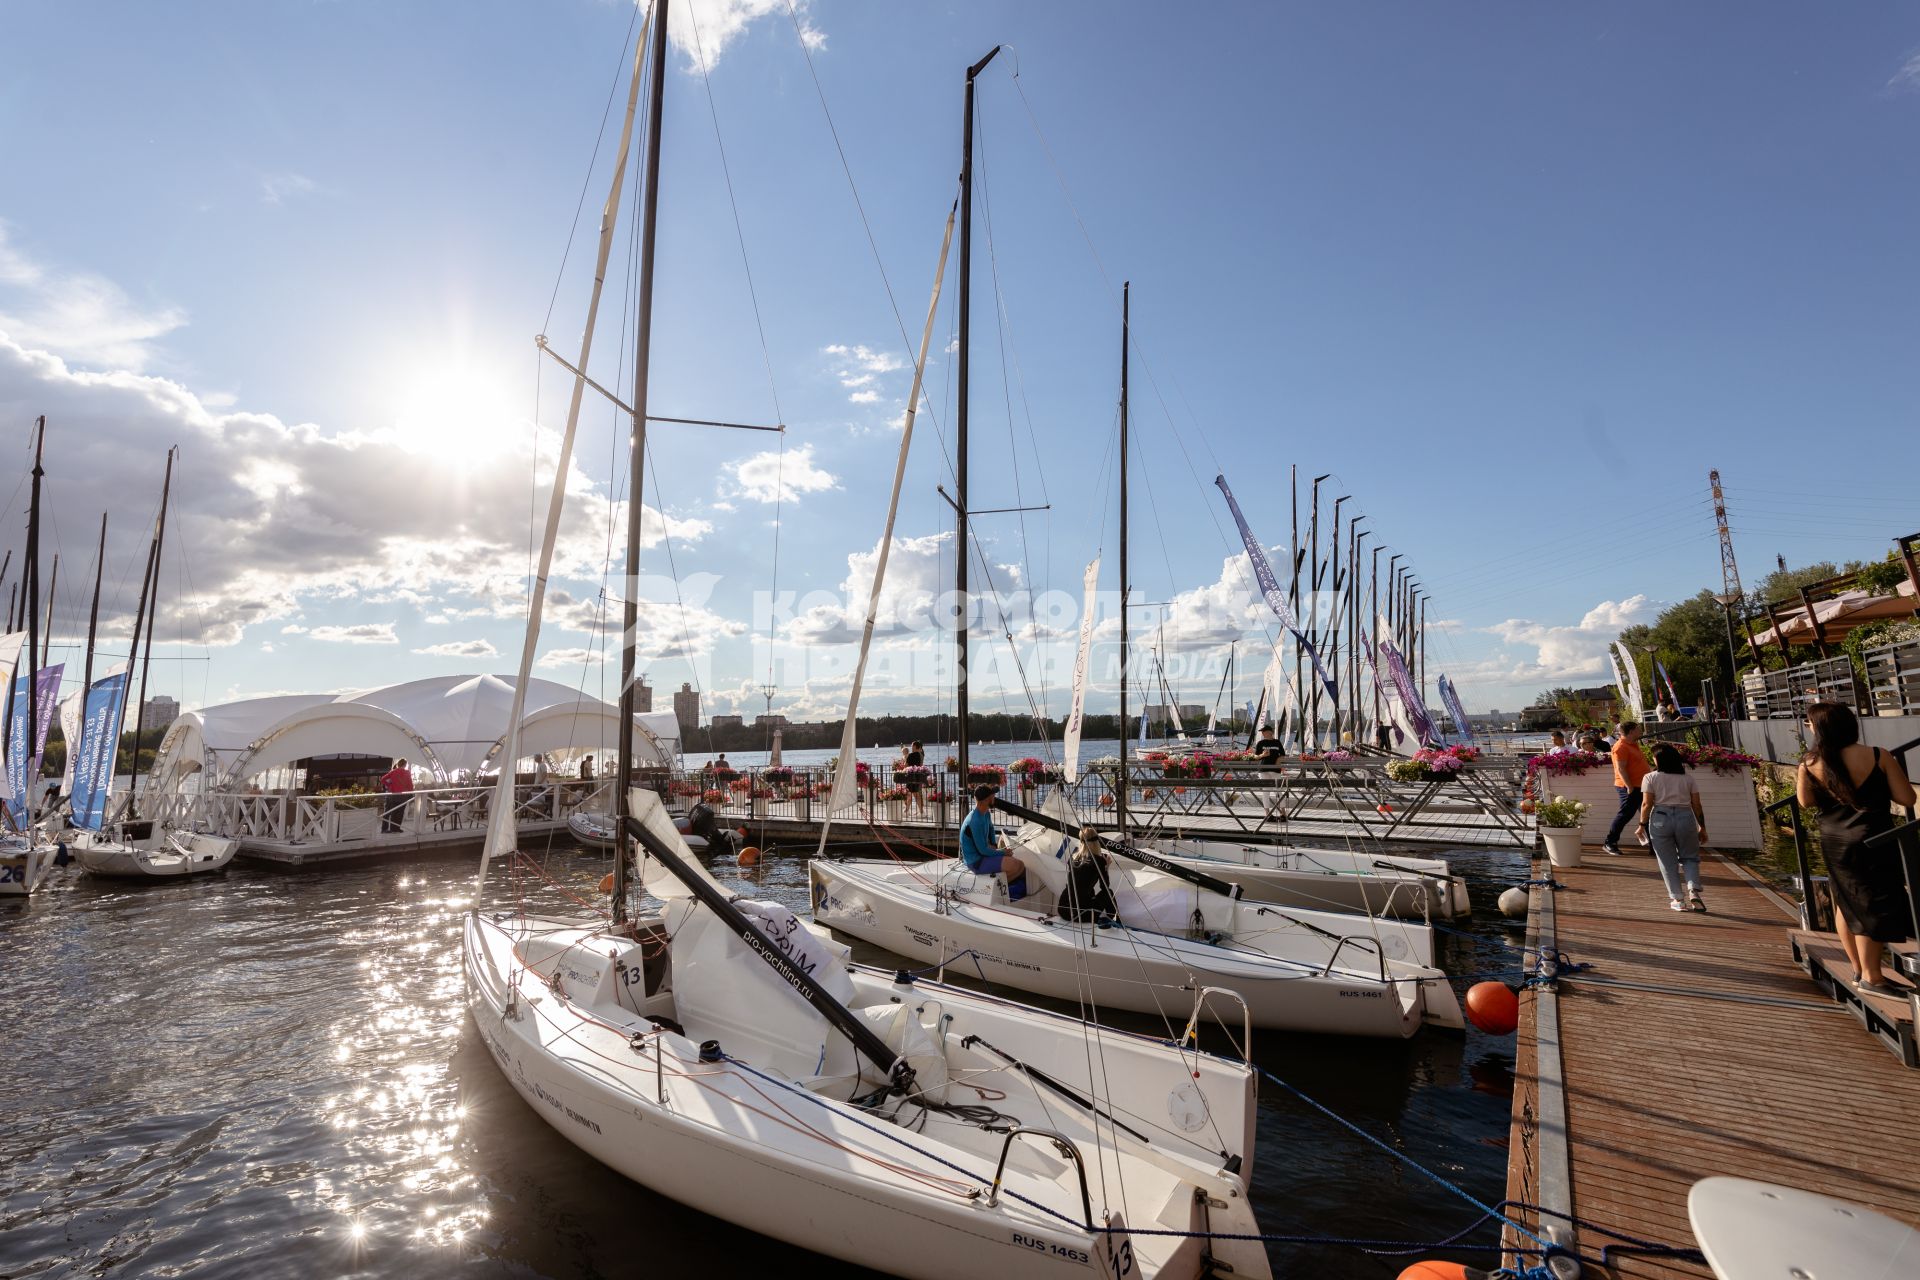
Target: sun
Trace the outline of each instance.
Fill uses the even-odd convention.
[[[491,373],[465,364],[449,364],[414,374],[404,385],[392,431],[393,440],[407,451],[462,467],[501,455],[527,443],[528,430]]]

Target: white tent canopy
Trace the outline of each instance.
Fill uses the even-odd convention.
[[[310,756],[348,754],[402,757],[445,781],[458,773],[496,769],[513,697],[512,679],[493,675],[464,675],[413,681],[385,688],[343,695],[297,695],[253,699],[182,713],[165,735],[153,767],[151,786],[174,791],[193,773],[204,774],[203,790],[233,787],[258,774]],[[521,754],[560,757],[615,750],[619,729],[618,707],[557,682],[536,679],[529,682],[521,728]],[[677,762],[680,732],[672,712],[635,715],[635,757],[640,764],[671,766]]]

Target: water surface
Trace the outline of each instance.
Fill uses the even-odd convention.
[[[132,886],[61,871],[26,905],[0,909],[0,966],[7,1006],[0,1032],[0,1276],[437,1276],[592,1277],[648,1272],[728,1275],[817,1264],[817,1259],[681,1208],[617,1176],[579,1152],[518,1099],[464,1016],[458,941],[473,870],[469,860],[440,858],[291,874],[238,867],[210,881]],[[1257,1061],[1361,1126],[1490,1202],[1502,1198],[1513,1042],[1474,1034],[1389,1043],[1264,1034],[1254,1044]],[[1477,1213],[1275,1086],[1263,1086],[1254,1192],[1264,1229],[1275,1233],[1434,1239],[1464,1227]],[[610,864],[606,855],[561,848],[547,859],[553,882],[496,876],[494,894],[564,907],[566,891],[587,896]],[[1275,1246],[1276,1273],[1391,1278],[1408,1262],[1329,1246]],[[1518,968],[1512,931],[1484,917],[1446,949],[1455,973]],[[777,851],[744,889],[805,907],[804,853]],[[1485,917],[1498,881],[1522,879],[1524,864],[1511,853],[1461,855]]]

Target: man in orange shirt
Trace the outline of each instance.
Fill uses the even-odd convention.
[[[1641,782],[1650,771],[1650,765],[1639,743],[1643,728],[1638,722],[1626,721],[1619,725],[1619,740],[1614,744],[1611,755],[1616,793],[1620,798],[1620,808],[1608,831],[1604,844],[1606,853],[1617,855],[1621,853],[1617,843],[1628,821],[1640,808],[1642,801]]]

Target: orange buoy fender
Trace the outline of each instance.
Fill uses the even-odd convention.
[[[1518,999],[1514,991],[1501,982],[1487,981],[1473,985],[1466,994],[1465,1011],[1468,1019],[1479,1029],[1490,1034],[1505,1035],[1513,1033],[1517,1029],[1519,1014]]]
[[[609,873],[604,876],[599,885],[599,889],[602,894],[611,894],[614,886],[614,877],[612,873]]]
[[[743,848],[737,858],[738,865],[745,866],[757,865],[761,856],[761,851],[757,847],[749,845]]]
[[[1484,1280],[1487,1273],[1455,1262],[1432,1260],[1425,1260],[1408,1267],[1399,1274],[1399,1280]]]

